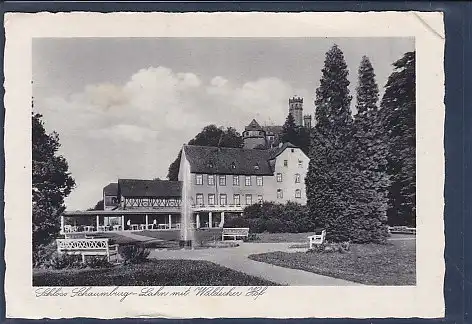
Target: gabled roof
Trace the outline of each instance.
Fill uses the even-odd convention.
[[[269,163],[270,155],[270,150],[265,150],[234,148],[224,148],[201,146],[184,145],[184,149],[185,155],[190,164],[191,173],[220,174],[257,175],[273,175],[273,171]]]
[[[289,142],[287,142],[282,144],[282,146],[277,148],[271,149],[270,159],[274,159],[282,153],[285,149],[290,148],[300,148],[295,145]]]
[[[117,196],[118,194],[118,183],[111,183],[109,184],[103,188],[103,191],[104,195],[109,196]]]
[[[182,184],[180,181],[154,180],[126,179],[118,179],[118,189],[121,196],[128,197],[151,197],[174,198],[181,198]]]
[[[263,130],[262,128],[255,119],[253,119],[248,126],[245,127],[245,130]]]

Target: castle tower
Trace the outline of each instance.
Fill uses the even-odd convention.
[[[289,100],[289,112],[293,117],[297,126],[303,126],[303,98],[298,97],[294,97],[290,99]]]
[[[250,149],[266,147],[267,146],[266,139],[266,133],[263,129],[257,122],[254,118],[249,125],[245,127],[243,134],[244,148]]]
[[[307,128],[311,128],[312,126],[312,116],[310,115],[304,115],[303,119],[304,121],[304,127]]]

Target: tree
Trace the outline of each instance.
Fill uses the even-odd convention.
[[[294,118],[291,113],[289,113],[284,124],[282,129],[281,140],[284,143],[290,142],[291,143],[297,145],[298,141],[298,127],[296,126]]]
[[[289,142],[299,147],[308,155],[309,151],[310,139],[310,129],[303,127],[296,126],[293,116],[289,113],[283,126],[282,131],[281,138],[281,142],[284,143]]]
[[[358,70],[357,100],[356,107],[357,113],[354,120],[354,131],[353,135],[354,147],[355,168],[360,171],[359,176],[361,180],[357,189],[357,197],[362,199],[357,199],[356,214],[359,218],[353,219],[352,236],[359,242],[384,242],[388,234],[386,223],[388,177],[386,170],[387,145],[382,138],[384,133],[378,112],[377,105],[379,93],[374,71],[369,59],[364,55]]]
[[[389,77],[381,103],[380,113],[384,129],[386,130],[384,139],[389,145],[387,163],[388,161],[387,171],[391,179],[388,195],[389,204],[387,213],[389,225],[403,225],[416,226],[416,161],[415,157],[416,151],[416,137],[415,132],[416,122],[415,115],[416,105],[415,52],[409,52],[404,54],[402,58],[393,63],[394,71]]]
[[[193,139],[188,142],[188,145],[193,145],[221,147],[228,147],[239,148],[243,146],[243,140],[241,136],[234,128],[230,127],[225,129],[222,127],[218,127],[215,125],[209,125],[204,127],[201,132],[196,135]],[[178,176],[182,152],[180,150],[176,158],[169,167],[167,178],[174,181],[178,180]]]
[[[32,114],[32,213],[33,251],[36,251],[39,246],[48,243],[53,240],[58,233],[60,228],[60,215],[65,209],[64,202],[64,198],[67,197],[75,186],[75,182],[68,170],[68,164],[65,158],[57,153],[60,146],[58,133],[54,132],[47,134],[40,114]]]
[[[100,200],[96,203],[94,207],[87,209],[89,211],[100,210],[104,210],[104,203],[103,199],[101,200]]]
[[[327,231],[327,239],[333,241],[346,241],[351,239],[352,220],[356,205],[355,188],[360,182],[352,162],[353,145],[351,137],[352,129],[352,116],[350,108],[351,97],[349,93],[348,69],[342,51],[335,44],[326,54],[320,85],[316,90],[315,104],[316,108],[315,114],[316,124],[312,135],[309,167],[306,179],[308,206],[317,227],[324,227]]]

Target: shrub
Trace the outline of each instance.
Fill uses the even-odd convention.
[[[317,245],[315,245],[310,249],[306,251],[308,252],[321,253],[347,253],[350,249],[350,242],[344,241],[346,242],[339,242],[341,243],[336,242],[330,243],[325,242],[321,244]]]
[[[134,264],[142,263],[146,261],[150,253],[150,249],[146,248],[142,245],[127,245],[123,246],[120,246],[118,251],[120,255],[123,259],[125,263],[129,263]]]
[[[55,252],[52,256],[48,263],[46,267],[55,269],[57,270],[69,268],[80,268],[84,266],[82,262],[82,255],[61,253]]]
[[[94,269],[99,268],[107,268],[112,266],[112,264],[108,261],[107,257],[103,256],[89,256],[91,257],[87,257],[86,260],[85,265],[90,268]]]
[[[33,252],[33,267],[38,268],[43,267],[47,267],[51,259],[56,252],[57,254],[57,246],[55,241],[51,243],[46,245],[41,245],[36,248]]]
[[[260,238],[257,234],[253,233],[249,233],[248,237],[246,237],[242,240],[245,242],[257,241],[261,239]]]

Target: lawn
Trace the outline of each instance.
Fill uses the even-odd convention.
[[[364,245],[352,244],[349,253],[313,253],[297,252],[293,253],[277,252],[250,255],[249,258],[256,261],[264,262],[283,267],[305,270],[319,274],[347,280],[368,285],[416,285],[416,261],[415,240],[409,240],[403,240],[391,241],[385,245],[370,244]]]
[[[148,262],[136,265],[120,265],[107,269],[83,269],[61,270],[33,270],[33,286],[272,286],[277,284],[255,277],[206,261],[182,260],[149,260]]]

